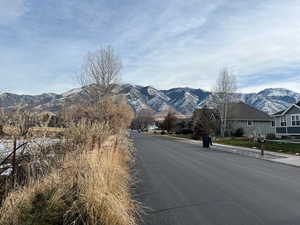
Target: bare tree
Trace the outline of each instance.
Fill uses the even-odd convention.
[[[154,120],[153,112],[150,110],[145,110],[147,109],[143,110],[142,110],[135,115],[137,116],[133,119],[131,127],[134,129],[142,130],[146,129],[149,125],[153,124]]]
[[[172,113],[171,110],[166,116],[164,119],[162,126],[163,128],[169,132],[173,131],[174,130],[176,126],[177,118],[175,114],[176,113]]]
[[[116,88],[116,84],[119,80],[120,76],[120,72],[122,67],[122,63],[120,59],[114,52],[113,47],[106,47],[91,53],[88,53],[87,59],[85,63],[82,68],[82,71],[80,75],[80,82],[87,94],[90,99],[91,103],[95,103],[98,102],[105,97],[112,95],[115,88]]]
[[[237,89],[236,78],[234,75],[229,72],[227,68],[224,68],[220,73],[215,86],[213,90],[212,99],[213,103],[216,105],[218,110],[219,110],[221,122],[221,136],[224,137],[227,129],[227,124],[228,112],[230,103],[234,102],[235,100],[235,94]]]

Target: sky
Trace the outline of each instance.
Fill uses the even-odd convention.
[[[236,0],[74,0],[0,0],[0,92],[11,92],[21,94],[37,94],[47,92],[61,93],[80,85],[77,76],[88,52],[93,52],[108,45],[112,46],[123,62],[121,82],[142,85],[150,85],[160,89],[167,89],[175,87],[190,87],[211,90],[214,86],[220,70],[226,68],[237,77],[239,92],[257,92],[265,88],[286,88],[300,93],[300,0],[250,0],[246,1]]]

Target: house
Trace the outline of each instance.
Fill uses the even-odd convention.
[[[273,118],[266,113],[255,108],[249,105],[242,102],[228,104],[228,109],[226,125],[227,128],[225,130],[226,136],[231,135],[237,134],[237,131],[243,129],[243,136],[265,136],[268,134],[274,134],[275,130]],[[217,110],[212,108],[205,107],[201,109],[198,109],[194,112],[193,117],[194,136],[197,137],[205,135],[220,135],[220,131],[221,123],[220,115]]]
[[[276,136],[281,136],[279,137],[288,136],[300,136],[300,101],[296,104],[294,104],[289,107],[285,110],[278,112],[274,114],[273,115],[275,119],[275,124]]]
[[[274,134],[275,132],[274,122],[272,117],[266,113],[255,108],[249,105],[242,102],[236,103],[231,103],[228,108],[227,123],[227,133],[233,134],[238,130],[236,129],[242,128],[244,132],[244,136],[265,136],[268,134]]]

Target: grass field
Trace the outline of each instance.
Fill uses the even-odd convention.
[[[300,144],[289,143],[281,142],[275,142],[267,141],[264,145],[264,149],[268,151],[270,151],[282,153],[293,154],[300,153]],[[221,144],[236,146],[247,147],[252,148],[254,147],[258,149],[261,149],[261,144],[256,142],[251,141],[250,142],[248,138],[226,138],[222,139],[218,139],[214,142]]]

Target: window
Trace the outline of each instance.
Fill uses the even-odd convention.
[[[253,121],[247,121],[247,126],[253,126]]]
[[[272,121],[272,127],[275,127],[275,121]]]
[[[286,116],[283,116],[279,119],[281,119],[281,126],[286,126]]]
[[[300,126],[300,114],[294,114],[296,115],[291,115],[292,121],[292,126]]]

